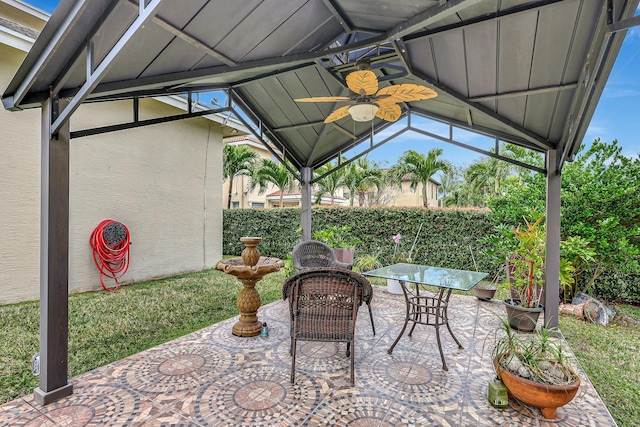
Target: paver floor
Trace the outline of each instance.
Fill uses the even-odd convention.
[[[299,343],[295,384],[290,384],[289,326],[287,302],[278,301],[259,308],[259,318],[269,324],[269,337],[242,338],[231,335],[231,327],[237,319],[230,319],[71,379],[74,389],[73,395],[46,406],[35,403],[31,395],[0,406],[0,426],[353,426],[616,426],[588,379],[579,368],[583,385],[572,403],[558,409],[555,420],[545,420],[537,409],[520,405],[512,399],[507,409],[494,409],[487,401],[487,383],[494,378],[490,357],[493,332],[504,309],[499,302],[485,302],[466,296],[452,296],[449,308],[452,328],[465,349],[459,350],[445,328],[442,332],[443,346],[449,370],[443,372],[433,327],[418,325],[412,337],[403,337],[391,355],[386,352],[402,328],[404,312],[403,296],[388,294],[385,288],[374,286],[373,310],[377,335],[373,336],[366,304],[359,311],[355,350],[355,387],[349,385],[349,358],[345,357],[345,345],[330,343]]]

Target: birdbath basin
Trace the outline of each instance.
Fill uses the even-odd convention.
[[[234,276],[244,285],[238,297],[237,304],[240,314],[240,320],[232,327],[232,333],[237,336],[247,337],[260,335],[262,324],[257,317],[257,310],[261,305],[260,295],[255,288],[256,284],[264,275],[278,271],[285,266],[280,259],[260,256],[257,245],[262,241],[262,237],[241,237],[241,241],[246,246],[239,258],[221,260],[216,264],[216,269]]]

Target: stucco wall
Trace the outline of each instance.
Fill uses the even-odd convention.
[[[91,231],[104,219],[111,218],[126,224],[131,233],[131,265],[124,279],[134,281],[212,267],[221,258],[222,226],[222,132],[220,127],[205,119],[198,118],[90,137],[72,140],[70,159],[70,290],[76,291],[94,288],[99,285],[99,276],[93,262],[88,241]],[[108,115],[109,120],[128,120],[131,116],[130,101],[108,104],[91,104],[84,106],[73,116],[71,128],[100,125]],[[174,109],[154,100],[143,100],[140,105],[146,116],[159,116],[177,113]]]
[[[0,304],[28,299],[36,299],[39,293],[40,209],[40,134],[39,128],[40,110],[33,110],[16,113],[9,112],[0,107],[0,194],[0,292]],[[24,53],[0,43],[0,90],[4,90],[24,57]]]
[[[410,190],[410,184],[407,180],[402,183],[402,191],[395,197],[393,205],[396,206],[419,207],[423,207],[422,192],[422,184],[418,184],[415,192]],[[430,181],[428,183],[427,191],[428,207],[438,207],[437,194],[437,185]]]
[[[204,117],[130,130],[70,140],[70,225],[69,290],[73,292],[100,288],[99,276],[93,261],[89,244],[90,233],[103,219],[112,218],[128,225],[132,235],[131,266],[122,281],[130,282],[212,267],[222,257],[222,129]],[[40,109],[12,113],[0,108],[0,144],[3,154],[0,158],[0,234],[3,242],[0,246],[0,304],[39,299],[40,205]],[[132,120],[131,101],[85,105],[71,117],[71,130]],[[0,44],[0,88],[5,88],[24,57],[24,53]],[[178,110],[152,99],[141,101],[141,118],[176,114]]]

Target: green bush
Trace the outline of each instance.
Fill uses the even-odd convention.
[[[333,226],[349,225],[350,237],[362,241],[356,248],[356,258],[360,255],[375,255],[384,260],[390,258],[394,245],[393,236],[399,233],[403,236],[406,247],[412,245],[414,237],[422,224],[419,236],[412,254],[412,261],[416,263],[462,269],[475,270],[474,259],[479,270],[495,274],[499,268],[486,253],[488,245],[483,238],[494,232],[492,225],[486,218],[488,212],[480,210],[455,210],[412,208],[329,208],[317,207],[312,209],[312,233]],[[224,212],[223,252],[228,255],[239,255],[243,248],[239,237],[252,235],[264,237],[259,247],[262,254],[282,258],[288,258],[293,248],[300,240],[300,209],[286,209],[260,210],[228,210]]]
[[[561,233],[564,240],[571,236],[583,238],[594,253],[593,260],[577,265],[577,289],[594,296],[610,300],[616,299],[636,303],[640,302],[640,191],[640,159],[624,157],[616,141],[610,144],[597,140],[573,161],[564,165],[562,179]],[[523,175],[519,180],[506,183],[499,195],[488,198],[487,204],[491,210],[489,218],[493,223],[514,226],[520,224],[524,218],[532,218],[545,211],[545,178],[542,174]]]
[[[359,256],[375,256],[384,264],[388,264],[393,251],[393,236],[400,233],[403,237],[406,250],[411,246],[418,229],[423,225],[412,255],[412,262],[422,264],[470,270],[486,271],[492,279],[502,268],[502,261],[495,257],[493,245],[484,239],[489,236],[499,237],[487,210],[402,208],[343,208],[313,207],[312,212],[312,233],[330,227],[349,226],[350,238],[361,240],[356,249],[356,261]],[[301,211],[295,207],[269,210],[238,209],[224,210],[223,254],[239,256],[244,247],[239,239],[244,236],[259,236],[264,238],[258,247],[263,255],[285,259],[290,258],[293,247],[300,241],[301,229]],[[598,277],[590,291],[590,295],[609,300],[622,300],[634,303],[640,302],[640,274],[620,268],[607,270]]]

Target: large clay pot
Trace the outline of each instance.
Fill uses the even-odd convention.
[[[528,308],[520,306],[520,299],[509,299],[503,300],[508,320],[511,328],[522,332],[533,332],[537,325],[538,319],[544,308],[541,304],[535,308]]]
[[[484,301],[488,301],[492,299],[497,291],[496,287],[492,285],[487,285],[479,284],[473,287],[474,294],[477,298]]]
[[[564,386],[556,386],[540,383],[523,378],[508,371],[502,368],[498,362],[502,355],[498,355],[493,362],[498,375],[512,396],[522,402],[540,408],[543,416],[549,419],[555,418],[557,408],[565,405],[571,401],[575,396],[580,386],[580,380],[576,374],[576,379],[574,383]]]
[[[333,248],[334,252],[336,256],[337,261],[348,264],[353,264],[355,251],[355,248]]]

